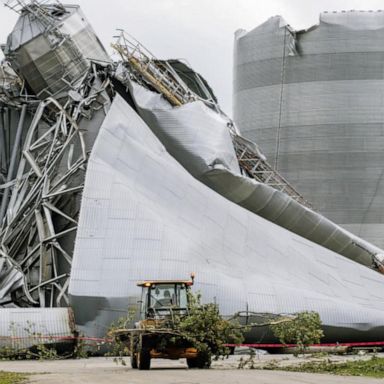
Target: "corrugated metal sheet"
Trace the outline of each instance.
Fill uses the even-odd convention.
[[[347,229],[382,248],[384,244],[384,212],[383,205],[384,187],[382,166],[384,162],[384,120],[383,109],[384,85],[383,66],[384,12],[352,12],[321,13],[319,25],[297,33],[286,26],[281,17],[274,17],[250,32],[238,31],[235,38],[234,117],[243,135],[259,144],[271,163],[275,163],[278,170],[325,216]],[[295,44],[296,53],[289,48],[293,40]]]
[[[383,317],[384,313],[384,287],[381,275],[286,230],[229,201],[196,180],[169,154],[147,126],[120,96],[116,96],[97,138],[91,154],[86,177],[69,289],[70,297],[81,332],[94,336],[103,336],[112,320],[127,313],[127,308],[135,306],[141,290],[135,285],[138,280],[155,278],[160,279],[184,278],[192,271],[196,272],[196,289],[201,291],[205,302],[217,302],[223,315],[231,315],[238,311],[270,312],[283,313],[307,310],[318,311],[326,328],[326,341],[361,340],[379,339],[384,337]],[[259,340],[261,334],[253,334],[253,341]]]
[[[240,173],[229,130],[229,118],[207,107],[201,101],[186,104],[173,109],[159,94],[145,89],[141,86],[131,82],[129,86],[139,114],[163,144],[169,153],[195,177],[214,190],[230,200],[270,221],[275,223],[299,235],[366,266],[373,267],[376,261],[381,262],[384,256],[384,251],[368,243],[337,225],[320,214],[309,209],[299,203],[287,194],[281,192],[266,184],[258,182]]]
[[[74,337],[74,321],[72,312],[70,308],[1,308],[0,325],[0,348],[11,348],[15,350],[26,349],[38,344],[74,343],[71,337]]]

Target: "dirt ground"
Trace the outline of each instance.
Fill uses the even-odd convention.
[[[158,384],[272,384],[282,383],[287,384],[350,384],[359,383],[364,384],[383,383],[383,380],[357,377],[346,377],[321,374],[311,374],[277,371],[237,369],[238,364],[241,356],[232,356],[227,360],[214,362],[211,370],[188,370],[184,360],[177,361],[163,360],[153,360],[151,371],[143,371],[133,370],[127,366],[116,365],[111,358],[102,357],[85,359],[53,361],[0,361],[0,370],[18,372],[33,373],[29,378],[29,383],[56,384],[144,384],[152,382]],[[304,361],[311,361],[308,357],[298,359],[290,355],[262,355],[255,358],[256,365],[265,365],[272,361],[282,365],[295,364]],[[331,358],[343,360],[365,358],[357,356],[337,356]]]

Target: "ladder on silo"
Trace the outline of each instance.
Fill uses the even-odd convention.
[[[133,72],[138,74],[136,80],[144,79],[148,83],[160,93],[174,106],[180,106],[189,102],[199,100],[206,102],[188,88],[169,64],[168,66],[164,62],[160,65],[158,60],[145,48],[141,44],[131,37],[126,34],[124,30],[118,30],[122,33],[117,37],[117,40],[112,46],[120,55],[123,61],[128,65]],[[255,144],[239,135],[231,122],[230,130],[234,147],[240,168],[250,177],[288,195],[295,200],[307,207],[311,208],[310,204],[303,197],[291,184],[270,165]],[[208,106],[213,107],[210,101]],[[216,110],[221,110],[216,105]]]
[[[232,134],[232,138],[236,154],[241,168],[250,176],[260,182],[268,185],[281,192],[285,193],[298,202],[307,207],[313,209],[310,204],[286,179],[267,162],[265,158],[260,152],[254,143],[237,134]]]

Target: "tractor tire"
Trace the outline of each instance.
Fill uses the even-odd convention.
[[[135,352],[131,352],[130,360],[132,369],[137,369],[138,367],[137,356]]]
[[[186,358],[187,362],[188,368],[192,369],[193,368],[197,368],[197,358]]]
[[[148,349],[141,349],[137,354],[137,361],[138,369],[141,370],[149,370],[151,361],[150,352]]]
[[[193,358],[187,359],[187,364],[189,368],[207,369],[210,368],[211,364],[211,359],[210,355],[204,353],[200,353],[196,358]]]

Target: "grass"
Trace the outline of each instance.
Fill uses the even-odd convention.
[[[24,383],[27,377],[25,374],[17,373],[12,372],[0,371],[0,384],[19,384]]]
[[[268,369],[289,371],[296,372],[319,373],[333,374],[347,376],[362,376],[378,378],[384,378],[384,358],[379,358],[375,356],[368,360],[351,361],[339,363],[332,362],[328,359],[320,362],[308,362],[293,366],[279,367],[274,364],[264,366],[263,369]]]

